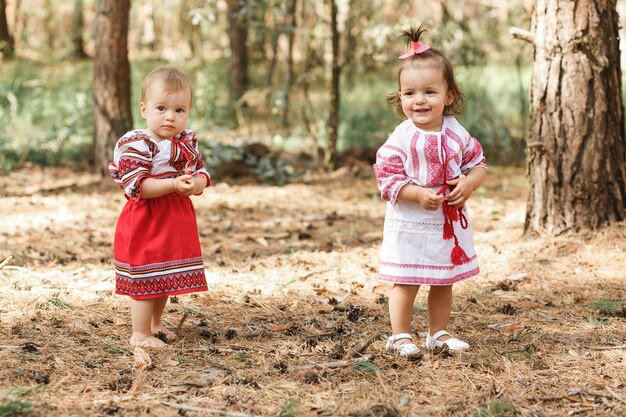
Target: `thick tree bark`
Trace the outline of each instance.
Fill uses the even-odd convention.
[[[111,159],[113,148],[118,138],[132,128],[132,116],[130,104],[130,70],[127,40],[129,18],[130,0],[96,0],[94,74],[93,85],[95,122],[94,160],[96,172],[107,174],[108,163]]]
[[[339,61],[339,34],[337,24],[337,7],[336,0],[330,0],[331,10],[331,26],[332,60],[330,102],[329,115],[327,123],[328,131],[328,143],[326,152],[325,163],[326,167],[330,170],[335,168],[336,160],[337,142],[339,119],[340,91],[340,79],[341,67]]]
[[[534,44],[534,64],[531,91],[531,130],[527,145],[527,165],[530,188],[525,225],[525,233],[541,232],[553,235],[570,230],[593,229],[625,218],[626,190],[626,144],[624,136],[624,116],[621,91],[621,76],[618,31],[618,18],[615,0],[536,0],[532,21],[532,33],[523,35]]]
[[[7,5],[5,0],[0,0],[0,58],[6,58],[10,59],[14,57],[14,40],[12,36],[9,31],[6,10]]]
[[[240,98],[244,93],[248,86],[248,63],[247,40],[248,36],[247,19],[240,13],[247,0],[227,0],[229,28],[228,31],[231,53],[229,65],[229,97],[233,102]]]

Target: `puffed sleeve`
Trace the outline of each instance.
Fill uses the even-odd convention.
[[[401,148],[397,129],[382,146],[378,151],[376,157],[376,162],[373,166],[378,188],[381,194],[383,200],[395,203],[399,192],[402,187],[412,180],[406,175],[405,164],[407,160],[407,153]]]
[[[473,137],[468,135],[467,141],[464,145],[462,153],[461,172],[465,175],[471,168],[487,168],[483,151],[482,147],[479,141]]]
[[[209,187],[211,183],[211,179],[210,175],[205,166],[202,155],[199,148],[198,141],[194,132],[190,130],[185,130],[183,133],[181,138],[183,143],[191,144],[189,159],[188,163],[189,169],[193,175],[201,175],[205,176],[207,180],[206,187]],[[200,195],[203,193],[201,192],[195,195]]]
[[[195,164],[194,171],[195,174],[204,175],[207,179],[207,183],[206,187],[209,187],[211,183],[211,179],[210,175],[205,166],[202,155],[199,148],[198,143],[199,142],[195,141],[195,148],[197,152],[198,156],[198,157]]]
[[[124,192],[128,196],[133,199],[139,199],[141,194],[141,189],[140,185],[142,180],[151,176],[152,161],[154,156],[155,148],[150,140],[140,135],[132,134],[134,132],[130,132],[119,139],[115,147],[113,161],[109,165],[109,173]]]

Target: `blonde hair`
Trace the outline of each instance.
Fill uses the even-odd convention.
[[[145,100],[146,94],[147,91],[154,82],[158,81],[162,82],[166,93],[169,94],[183,90],[188,90],[190,94],[190,105],[193,98],[193,90],[191,82],[187,76],[180,70],[178,68],[165,66],[157,68],[150,72],[144,79],[142,83],[141,96],[142,100]]]
[[[444,107],[444,115],[459,115],[464,97],[456,81],[452,64],[446,56],[436,49],[431,48],[418,54],[414,54],[408,58],[404,59],[400,65],[397,76],[398,82],[398,91],[388,94],[387,101],[393,108],[400,117],[404,118],[405,116],[402,110],[402,103],[399,95],[400,87],[400,76],[403,70],[409,68],[413,68],[427,64],[432,65],[442,70],[444,80],[448,89],[448,92],[452,94],[452,101]],[[416,29],[413,27],[403,31],[401,37],[405,38],[407,45],[410,46],[415,42],[419,42],[420,37],[425,30],[420,27]]]

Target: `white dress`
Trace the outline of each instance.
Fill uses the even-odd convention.
[[[472,231],[466,206],[446,218],[442,207],[434,212],[426,210],[416,203],[396,200],[401,188],[408,183],[441,191],[446,181],[453,179],[477,167],[486,168],[482,147],[476,139],[470,136],[454,117],[444,116],[441,132],[428,132],[420,130],[408,119],[398,125],[385,143],[378,151],[374,170],[381,196],[387,202],[383,240],[380,255],[380,280],[394,283],[417,285],[449,285],[478,274],[479,268],[473,244]],[[448,228],[447,238],[444,240],[444,226]],[[443,192],[447,195],[452,189],[448,187]],[[463,252],[461,259],[453,254]]]

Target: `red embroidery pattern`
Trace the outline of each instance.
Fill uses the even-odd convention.
[[[157,277],[141,278],[129,278],[116,273],[116,294],[124,295],[128,295],[136,299],[146,299],[207,290],[207,287],[204,270],[203,269],[196,271],[189,271]]]
[[[132,149],[136,152],[144,154],[144,155],[153,157],[155,155],[159,152],[158,146],[152,141],[148,135],[139,130],[129,132],[131,133],[126,137],[122,137],[118,142],[117,146],[121,149],[123,146],[133,142],[143,142],[146,146],[148,148],[149,154],[144,152],[140,152],[136,149]]]
[[[116,280],[116,293],[130,296],[137,299],[158,297],[207,290],[202,257],[192,258],[138,266],[132,266],[119,262],[115,262]]]
[[[454,131],[449,128],[445,128],[445,136],[451,139],[458,144],[460,151],[464,148],[462,140]]]
[[[475,164],[471,167],[482,166],[486,166],[484,163],[485,157],[484,159],[482,147],[478,140],[472,137],[471,136],[468,145],[468,149],[470,145],[474,145],[468,152],[463,154],[463,163],[462,161],[463,166],[467,165],[471,163],[476,159],[482,156],[482,158]]]
[[[197,165],[203,160],[196,148],[197,146],[197,141],[194,133],[190,131],[183,132],[183,136],[178,139],[174,138],[171,141],[171,150],[169,164],[179,172],[184,174],[186,169],[189,170],[195,170]]]
[[[396,263],[381,261],[380,264],[386,266],[394,267],[399,268],[419,269],[442,270],[452,270],[458,266],[452,264],[448,265],[439,265],[417,264],[410,264]],[[469,260],[474,260],[478,256],[474,255]]]
[[[406,161],[407,157],[407,154],[400,148],[392,145],[386,144],[384,144],[381,148],[381,149],[386,148],[390,149],[395,152],[396,152],[403,156]]]
[[[381,199],[388,201],[390,200],[390,191],[394,184],[395,184],[399,181],[406,181],[406,176],[403,165],[401,161],[398,163],[392,163],[390,164],[380,163],[373,165],[374,170],[377,181],[378,187],[382,187],[381,194]],[[401,159],[396,156],[397,160]],[[393,157],[389,159],[393,160]]]
[[[444,175],[443,166],[439,158],[438,139],[437,135],[426,135],[424,151],[425,155],[427,169],[426,186],[436,186],[444,183]]]
[[[410,148],[411,158],[413,162],[413,172],[412,176],[417,177],[418,177],[419,169],[419,160],[417,150],[417,142],[420,136],[420,132],[416,132],[413,136],[410,143]]]
[[[408,276],[397,276],[382,274],[379,275],[379,280],[396,283],[404,283],[418,285],[446,285],[458,282],[478,274],[481,270],[477,266],[475,269],[462,273],[450,278],[441,278],[439,279],[430,277]]]

